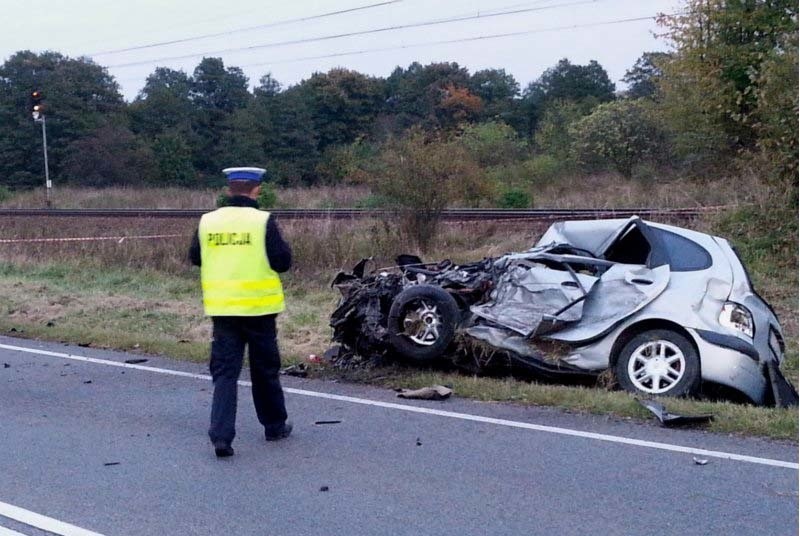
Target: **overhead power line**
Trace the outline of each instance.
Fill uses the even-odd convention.
[[[570,30],[648,20],[654,20],[659,16],[657,15],[631,18],[619,19],[590,23],[561,26],[503,33],[483,35],[465,38],[432,41],[379,48],[364,49],[344,52],[312,56],[307,56],[275,61],[243,64],[239,67],[251,67],[298,62],[319,59],[323,59],[388,51],[437,45],[469,42],[527,35],[556,31]]]
[[[241,32],[263,29],[284,25],[320,19],[355,12],[366,10],[402,2],[404,0],[387,0],[381,2],[358,7],[340,10],[314,15],[297,18],[278,21],[214,33],[205,34],[173,40],[157,42],[129,47],[89,53],[88,56],[100,56],[159,47],[164,46],[229,35]]]
[[[336,34],[255,45],[225,49],[145,60],[108,65],[109,68],[120,68],[151,64],[160,62],[201,57],[210,55],[254,50],[309,43],[370,34],[422,27],[427,27],[458,22],[533,12],[599,2],[605,0],[578,0],[559,4],[506,11],[498,13],[478,13],[470,15],[424,21],[416,23],[389,26],[359,31]]]
[[[504,38],[556,31],[565,31],[584,28],[619,24],[649,20],[655,20],[659,15],[609,20],[590,23],[560,26],[513,32],[502,33],[447,40],[440,40],[378,48],[372,48],[320,55],[300,57],[274,61],[242,64],[238,67],[253,67],[300,62],[310,60],[334,58],[339,57],[361,55],[378,52],[415,48],[437,45],[478,41]],[[141,80],[137,77],[122,79],[122,81]],[[684,12],[676,12],[668,15],[680,15]]]

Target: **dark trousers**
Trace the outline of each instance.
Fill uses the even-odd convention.
[[[211,348],[210,372],[213,379],[214,390],[209,432],[211,442],[232,442],[235,435],[235,424],[237,404],[237,384],[243,363],[244,349],[247,344],[252,386],[252,396],[259,421],[265,428],[266,434],[280,430],[287,417],[283,391],[279,380],[280,358],[277,344],[276,315],[253,317],[212,317],[213,327],[213,339]]]

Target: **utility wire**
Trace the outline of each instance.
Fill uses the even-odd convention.
[[[355,55],[359,55],[410,48],[417,48],[435,45],[459,43],[504,38],[550,32],[571,30],[649,20],[655,20],[659,15],[617,19],[588,23],[535,29],[523,31],[484,35],[457,39],[432,41],[387,47],[366,49],[312,56],[307,56],[275,61],[243,64],[238,67],[256,67],[260,66],[293,63],[318,59],[324,59]],[[129,81],[140,80],[140,77],[122,79],[122,81]],[[670,13],[670,15],[679,15],[685,12]]]
[[[129,47],[96,52],[85,54],[88,56],[100,56],[158,47],[229,35],[241,32],[263,29],[284,25],[314,20],[355,12],[371,9],[401,2],[404,0],[388,0],[382,2],[309,16],[272,22],[258,25],[240,28],[214,33],[198,35],[196,36]]]
[[[420,27],[426,27],[464,21],[526,13],[551,9],[599,2],[605,0],[579,0],[576,1],[539,7],[485,14],[477,14],[398,25],[384,27],[352,32],[278,42],[197,53],[116,64],[108,65],[107,68],[118,68],[144,65],[166,61],[186,59],[210,55],[277,47],[331,40],[336,39]]]
[[[520,36],[547,32],[580,29],[590,27],[610,25],[656,19],[658,15],[612,20],[590,23],[570,25],[494,34],[447,40],[439,40],[380,48],[366,49],[321,55],[301,57],[275,61],[243,64],[239,67],[250,67],[298,62],[317,59],[323,59],[380,52],[445,44],[450,44]]]

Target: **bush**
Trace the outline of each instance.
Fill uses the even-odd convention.
[[[63,176],[83,185],[102,187],[116,185],[139,185],[156,180],[158,168],[152,149],[138,137],[125,127],[112,125],[98,128],[89,136],[72,142],[67,148],[67,157],[64,161]]]
[[[271,182],[263,182],[261,185],[261,189],[257,200],[260,209],[274,208],[277,203],[277,195],[274,186]]]
[[[573,155],[571,149],[574,137],[570,127],[584,117],[591,113],[598,103],[596,99],[590,97],[579,101],[555,101],[548,104],[537,127],[534,137],[534,142],[537,152],[554,157],[558,161],[570,166],[573,161]]]
[[[638,164],[634,165],[632,172],[632,178],[644,182],[648,182],[656,180],[663,174],[652,162],[643,162]]]
[[[7,201],[11,198],[13,194],[11,190],[7,187],[3,185],[0,185],[0,203]]]
[[[570,130],[573,141],[574,152],[582,166],[589,171],[611,166],[626,178],[632,177],[635,166],[642,163],[656,161],[666,145],[666,136],[653,114],[650,103],[642,99],[636,100],[622,100],[606,103],[599,106],[589,115],[572,124]]]
[[[503,192],[500,198],[499,203],[500,208],[517,209],[529,208],[531,205],[531,196],[527,191],[517,188],[512,188]]]
[[[315,169],[321,183],[333,185],[347,183],[354,184],[364,182],[365,174],[372,172],[378,156],[378,148],[372,144],[358,140],[349,145],[333,146],[326,149]]]
[[[376,209],[386,207],[391,205],[391,200],[383,196],[374,194],[371,194],[358,200],[355,204],[355,208],[370,209]]]
[[[462,145],[456,142],[427,137],[421,129],[416,128],[411,130],[404,139],[387,141],[381,156],[385,171],[382,175],[372,176],[370,181],[374,194],[386,198],[397,211],[404,232],[423,250],[427,249],[436,233],[442,212],[452,201],[478,195],[484,189],[488,190],[488,186],[478,165]]]
[[[277,204],[277,194],[273,185],[271,182],[262,182],[260,192],[257,201],[260,209],[274,208]],[[229,202],[229,196],[225,190],[218,195],[216,202],[217,208],[228,206]]]
[[[178,133],[166,133],[157,136],[152,144],[152,148],[158,171],[158,181],[165,184],[188,186],[196,184],[196,174],[192,164],[190,147],[182,135]]]
[[[508,163],[519,159],[524,153],[526,149],[526,145],[518,136],[514,129],[502,122],[490,121],[485,123],[475,124],[467,126],[460,137],[460,142],[470,153],[475,160],[482,166],[492,166]]]
[[[552,155],[546,154],[542,154],[525,161],[523,165],[526,176],[530,182],[549,182],[566,172],[570,166],[570,162],[558,159]]]

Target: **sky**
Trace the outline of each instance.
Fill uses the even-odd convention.
[[[203,56],[222,57],[226,66],[241,66],[253,86],[268,72],[285,87],[337,66],[376,76],[388,76],[396,66],[453,60],[473,72],[484,68],[505,68],[524,87],[563,57],[581,65],[597,59],[620,89],[624,87],[620,80],[643,52],[667,50],[667,43],[655,36],[659,29],[653,19],[617,22],[679,11],[680,0],[298,0],[291,2],[271,0],[54,0],[38,3],[0,0],[0,59],[4,61],[17,50],[54,50],[72,57],[87,56],[110,70],[128,101],[135,98],[150,73],[159,65],[191,72]],[[496,34],[517,34],[489,39]],[[354,33],[362,35],[330,37]]]

